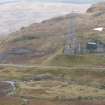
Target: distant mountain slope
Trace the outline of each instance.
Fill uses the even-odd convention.
[[[54,18],[49,20],[43,21],[43,22],[38,24],[38,23],[33,24],[30,26],[21,28],[21,30],[11,34],[10,37],[6,43],[4,40],[3,47],[1,48],[3,53],[0,54],[0,59],[1,63],[20,63],[40,64],[44,62],[44,61],[58,52],[62,49],[63,52],[63,50],[64,44],[68,34],[69,30],[69,16],[71,15],[67,15],[63,17]],[[84,43],[91,38],[94,39],[99,39],[103,41],[105,41],[105,30],[101,31],[103,32],[94,31],[93,29],[99,27],[105,27],[105,13],[104,8],[100,11],[103,14],[99,15],[98,16],[99,12],[97,9],[95,9],[96,11],[95,13],[91,12],[93,11],[92,9],[94,6],[90,8],[89,8],[86,14],[79,14],[79,15],[77,19],[77,35],[80,40],[81,43]],[[101,4],[97,4],[95,8],[98,8],[100,5]]]
[[[90,12],[92,13],[95,12],[103,12],[104,11],[105,13],[105,2],[101,2],[97,4],[94,4],[93,6],[89,8],[87,12],[91,13]]]

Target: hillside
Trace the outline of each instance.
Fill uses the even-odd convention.
[[[63,17],[59,17],[44,21],[42,23],[38,24],[35,23],[28,27],[21,28],[21,30],[11,34],[8,38],[4,38],[0,40],[1,45],[0,48],[0,63],[13,63],[11,64],[0,64],[0,105],[105,105],[105,64],[104,66],[105,60],[105,55],[104,55],[88,54],[77,56],[65,56],[63,53],[63,49],[66,38],[69,31],[69,20],[70,14]],[[104,42],[105,40],[105,30],[101,31],[95,31],[94,28],[101,27],[105,28],[105,20],[104,7],[100,12],[95,8],[99,8],[101,4],[97,4],[88,9],[87,13],[83,14],[79,14],[77,18],[77,36],[81,43],[86,43],[87,40],[92,39],[96,39],[100,40]],[[96,15],[102,12],[104,12],[100,15]],[[35,64],[41,64],[39,65],[33,65]]]
[[[69,30],[69,18],[70,14],[68,14],[68,15],[60,17],[49,19],[51,20],[47,20],[40,23],[35,23],[28,27],[25,27],[21,28],[21,30],[11,34],[8,40],[3,40],[1,46],[0,62],[3,63],[29,64],[41,64],[47,60],[51,59],[58,54],[62,54],[65,41],[67,37]],[[103,3],[99,3],[99,4],[94,5],[86,11],[88,12],[84,14],[79,14],[77,18],[77,36],[81,43],[84,43],[91,38],[94,39],[98,39],[104,41],[105,41],[105,36],[104,38],[105,33],[105,29],[101,32],[92,30],[95,28],[100,27],[105,27],[105,8]]]

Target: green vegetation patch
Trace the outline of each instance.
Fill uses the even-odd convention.
[[[88,54],[77,56],[66,56],[62,54],[63,55],[58,55],[48,63],[48,65],[59,66],[73,66],[84,65],[84,66],[88,65],[95,66],[95,65],[99,66],[104,65],[105,61],[105,56],[100,54],[101,55],[95,54]]]

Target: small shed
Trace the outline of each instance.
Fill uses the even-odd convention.
[[[97,48],[98,47],[96,42],[93,42],[91,41],[87,43],[86,48],[88,51],[89,52],[96,52]]]
[[[98,41],[88,41],[86,46],[87,52],[92,53],[105,53],[105,44],[103,42],[96,40]]]

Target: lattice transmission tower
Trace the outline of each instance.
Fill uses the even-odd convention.
[[[76,23],[77,23],[76,19],[79,14],[77,13],[72,12],[70,15],[70,24],[69,29],[70,29],[68,34],[67,37],[64,49],[64,54],[67,55],[75,55],[80,53],[80,46],[76,33],[77,35],[76,30]]]

